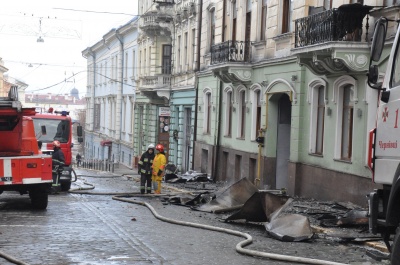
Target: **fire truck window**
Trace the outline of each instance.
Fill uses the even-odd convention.
[[[18,123],[19,119],[15,116],[0,116],[0,131],[12,131]]]
[[[34,119],[35,131],[36,136],[37,134],[38,140],[39,140],[43,141],[41,142],[51,142],[55,140],[57,140],[61,142],[62,143],[67,143],[69,139],[70,130],[69,129],[69,122],[65,120],[61,120],[39,119]],[[45,126],[46,128],[46,135],[42,135],[41,132],[41,126]]]

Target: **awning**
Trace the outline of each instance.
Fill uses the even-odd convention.
[[[112,141],[110,140],[102,140],[100,143],[101,146],[112,146]]]

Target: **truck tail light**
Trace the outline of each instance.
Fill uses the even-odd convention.
[[[27,168],[37,168],[37,163],[27,163]]]

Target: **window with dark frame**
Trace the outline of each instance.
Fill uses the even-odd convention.
[[[256,136],[258,136],[261,126],[261,91],[259,90],[255,92],[256,94],[256,127]]]
[[[189,70],[187,69],[188,63],[188,33],[187,31],[184,35],[184,53],[183,57],[184,69],[185,71]]]
[[[226,134],[227,136],[231,136],[232,124],[232,112],[233,108],[232,101],[232,91],[229,91],[227,94],[227,107],[228,105],[227,112],[227,127]]]
[[[260,40],[266,40],[266,32],[267,14],[267,6],[268,0],[262,0],[261,20],[261,25],[260,30],[261,28],[260,36]]]
[[[207,107],[206,124],[206,128],[205,132],[209,134],[211,131],[211,114],[212,110],[211,97],[211,93],[207,93],[206,96],[207,103]]]
[[[324,88],[325,87],[321,86],[317,89],[317,94],[318,102],[317,111],[316,130],[315,149],[315,153],[321,155],[323,154],[324,133],[324,125],[325,111],[324,92]]]
[[[232,29],[232,41],[235,42],[236,40],[237,23],[237,14],[236,1],[232,3],[233,14]]]
[[[196,29],[192,29],[192,62],[195,63],[196,61],[196,56],[195,58],[196,52]],[[195,68],[194,64],[192,64],[191,69],[194,70],[196,70],[193,68]]]
[[[240,133],[239,137],[241,138],[245,138],[245,125],[246,119],[245,121],[246,113],[246,108],[245,95],[245,91],[241,91],[240,94]]]
[[[213,46],[215,43],[215,9],[212,9],[210,12],[210,23],[211,21],[210,26],[210,46]]]
[[[171,54],[172,46],[170,45],[163,45],[162,63],[162,74],[171,74]]]
[[[291,31],[292,10],[292,8],[293,0],[284,0],[283,3],[282,22],[282,34],[287,33]]]
[[[181,72],[182,68],[181,61],[181,37],[179,34],[178,38],[176,46],[177,44],[177,55],[176,62],[177,62],[176,64],[178,68],[178,72]]]
[[[341,159],[350,161],[352,157],[352,149],[353,127],[353,112],[354,108],[351,99],[351,85],[348,85],[343,88],[343,96],[342,119],[342,130],[341,153]]]

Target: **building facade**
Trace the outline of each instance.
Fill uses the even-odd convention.
[[[146,0],[139,2],[139,13],[140,17],[139,22],[138,53],[138,69],[137,78],[138,82],[137,97],[135,127],[136,131],[135,136],[138,140],[134,147],[137,152],[135,159],[136,163],[149,144],[157,144],[159,143],[164,145],[167,156],[169,152],[169,132],[170,110],[169,105],[172,59],[172,27],[173,1],[158,1]]]
[[[132,166],[134,161],[134,121],[136,90],[136,72],[138,68],[137,61],[138,18],[136,17],[130,21],[117,29],[113,29],[104,35],[102,39],[92,46],[85,49],[82,53],[85,58],[87,58],[88,80],[86,100],[85,149],[85,159],[92,160],[110,161],[123,164],[127,166]]]
[[[200,5],[201,1],[186,0],[176,1],[174,9],[174,32],[172,49],[173,59],[173,65],[171,79],[170,108],[171,112],[170,141],[170,145],[169,162],[177,166],[178,172],[184,173],[193,168],[193,152],[196,111],[195,107],[196,103],[196,73],[199,67],[198,61],[199,49],[198,51],[200,37],[199,16]]]
[[[247,177],[261,188],[286,189],[289,194],[328,200],[347,200],[361,204],[366,204],[365,196],[374,188],[367,165],[368,131],[373,127],[376,114],[377,93],[368,87],[366,77],[369,59],[368,39],[371,35],[377,10],[367,6],[393,5],[392,1],[320,1],[266,0],[206,1],[202,3],[201,27],[200,66],[197,91],[198,95],[194,159],[194,169],[208,174],[215,180],[231,182]]]

